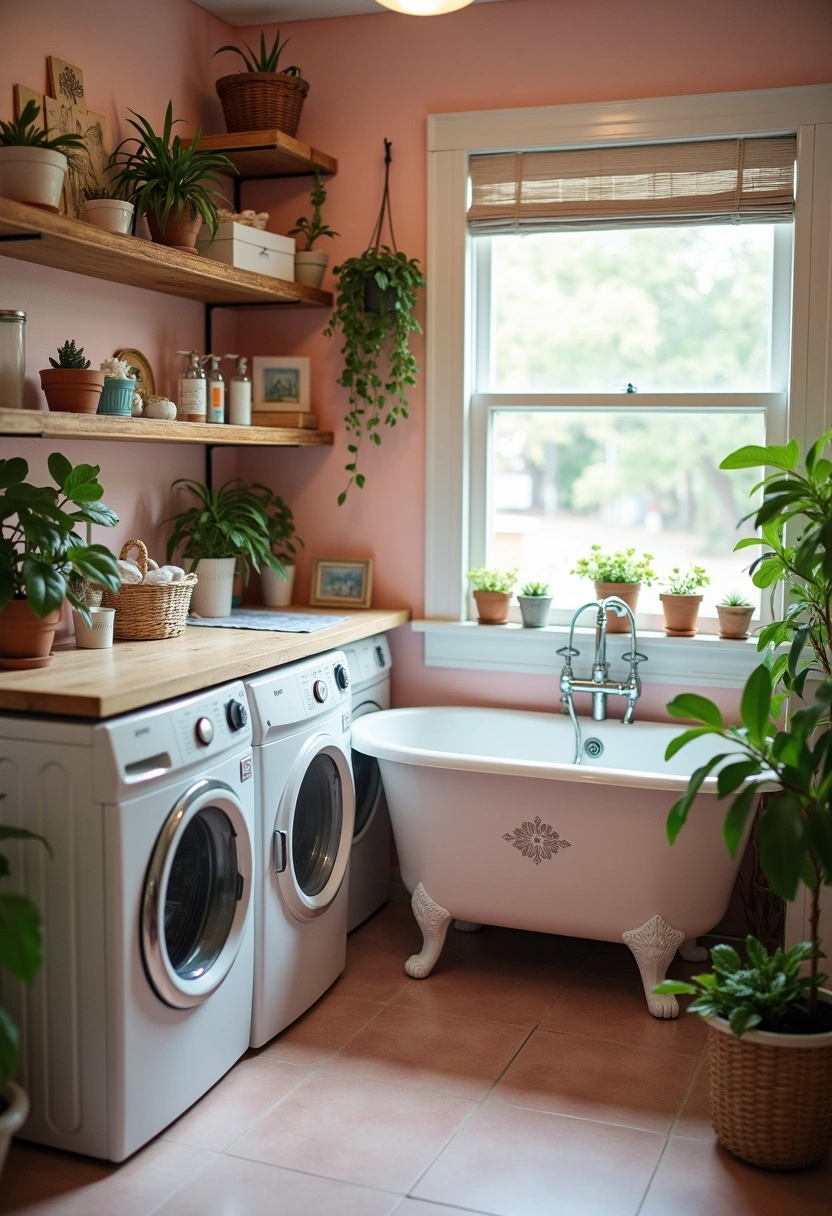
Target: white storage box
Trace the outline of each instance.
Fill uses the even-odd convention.
[[[294,263],[295,239],[253,228],[236,222],[219,223],[216,239],[210,243],[210,231],[205,225],[201,228],[197,244],[198,251],[206,257],[236,267],[288,281],[294,281]]]

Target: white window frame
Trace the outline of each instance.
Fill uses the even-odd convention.
[[[466,222],[470,155],[474,153],[781,134],[796,134],[798,187],[794,229],[790,342],[772,353],[778,393],[764,394],[771,442],[796,436],[802,445],[828,427],[832,409],[832,273],[832,85],[595,104],[429,116],[428,123],[428,186],[427,397],[425,621],[413,625],[425,634],[425,664],[499,670],[540,670],[529,658],[532,646],[523,630],[490,630],[469,623],[465,572],[482,551],[484,498],[484,413],[489,403],[473,393],[477,383],[477,352],[473,349],[470,302],[476,289],[475,247]],[[735,685],[755,663],[755,645],[742,643],[744,659],[729,658],[729,645],[704,638],[683,648],[658,635],[649,642],[667,678]],[[639,394],[638,409],[651,404],[649,394]],[[591,408],[597,398],[581,395],[581,404]],[[557,624],[545,632],[562,632]]]

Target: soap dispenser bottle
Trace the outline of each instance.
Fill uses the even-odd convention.
[[[180,374],[178,385],[177,416],[189,422],[206,423],[207,392],[207,381],[205,373],[200,364],[200,359],[195,349],[190,351],[177,351],[178,354],[187,356],[188,362]]]
[[[238,361],[236,371],[229,383],[229,422],[234,425],[251,426],[252,392],[252,383],[247,373],[247,357],[229,353],[224,357]]]
[[[210,362],[210,368],[207,375],[208,398],[207,415],[207,423],[221,424],[225,423],[225,381],[220,369],[221,356],[209,354],[204,357],[204,362]]]

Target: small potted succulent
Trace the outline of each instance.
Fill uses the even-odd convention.
[[[313,249],[313,244],[322,237],[334,237],[340,235],[322,221],[322,207],[326,200],[326,192],[320,171],[316,171],[311,192],[312,218],[300,217],[296,222],[296,226],[288,232],[290,236],[301,236],[305,242],[304,247],[295,253],[295,282],[315,288],[320,288],[330,256],[325,251]]]
[[[549,593],[549,584],[544,582],[530,581],[523,585],[518,596],[523,626],[527,628],[539,628],[547,625],[553,597]]]
[[[594,581],[596,597],[600,600],[614,595],[623,600],[635,614],[641,585],[650,586],[655,578],[655,572],[651,564],[654,555],[648,553],[636,558],[636,548],[615,551],[611,554],[604,553],[601,544],[591,545],[590,556],[578,559],[571,573]],[[607,628],[609,633],[624,633],[630,630],[628,617],[607,611]]]
[[[98,415],[131,418],[133,398],[137,383],[134,370],[128,362],[114,357],[109,357],[102,362],[100,367],[105,376],[104,387],[97,410]]]
[[[0,196],[57,213],[68,163],[65,151],[84,149],[83,138],[78,134],[70,133],[49,137],[48,130],[37,123],[41,109],[33,99],[26,103],[18,119],[10,123],[0,121]]]
[[[668,636],[679,637],[693,637],[697,632],[697,621],[699,608],[703,599],[701,589],[710,583],[710,579],[704,567],[691,563],[686,568],[674,567],[664,584],[665,590],[660,595],[665,621],[664,631]]]
[[[488,625],[506,624],[508,620],[512,592],[518,578],[518,569],[508,571],[497,568],[487,568],[481,567],[468,571],[467,578],[472,585],[474,598],[477,606],[479,624]]]
[[[272,553],[277,559],[283,571],[264,565],[260,571],[264,605],[271,607],[286,607],[291,605],[295,579],[297,546],[304,547],[304,543],[297,534],[292,511],[279,496],[262,484],[256,483],[252,488],[259,493],[267,514]]]
[[[752,604],[740,593],[735,591],[726,595],[717,605],[717,610],[719,621],[719,636],[724,639],[745,640],[749,635],[749,629],[754,609]]]
[[[283,573],[279,559],[272,554],[268,515],[261,496],[239,479],[232,479],[214,491],[199,482],[178,478],[171,488],[181,485],[195,500],[197,504],[170,518],[174,526],[167,548],[168,563],[180,546],[191,572],[198,574],[199,580],[193,591],[190,607],[191,614],[203,617],[225,617],[231,613],[235,570],[238,560],[242,568],[244,581],[248,581],[250,566],[259,571],[264,567]]]
[[[90,361],[84,357],[84,348],[76,348],[75,340],[67,340],[58,350],[58,361],[50,357],[51,368],[39,371],[41,383],[50,411],[96,414],[105,379],[105,372],[90,370]]]
[[[77,522],[113,526],[118,523],[118,517],[100,501],[103,491],[98,481],[99,467],[83,464],[73,467],[63,455],[55,451],[48,457],[48,467],[56,487],[36,487],[27,482],[28,463],[20,457],[0,461],[0,593],[0,668],[23,669],[46,666],[52,661],[51,647],[60,618],[60,608],[66,598],[89,625],[90,616],[86,602],[79,596],[73,575],[117,592],[121,582],[115,557],[104,545],[86,545],[74,531]]]
[[[228,51],[240,55],[245,65],[245,71],[221,77],[216,81],[216,90],[221,102],[228,132],[260,131],[275,128],[295,138],[309,84],[302,77],[301,69],[294,64],[280,69],[279,61],[290,38],[281,43],[279,28],[271,48],[267,48],[264,34],[261,30],[259,55],[245,42],[246,52],[234,44],[227,44],[216,50],[215,55]]]

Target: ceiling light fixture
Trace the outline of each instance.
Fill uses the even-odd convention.
[[[452,12],[471,4],[474,0],[377,0],[377,2],[387,8],[399,13],[416,16],[427,16],[438,15]]]

